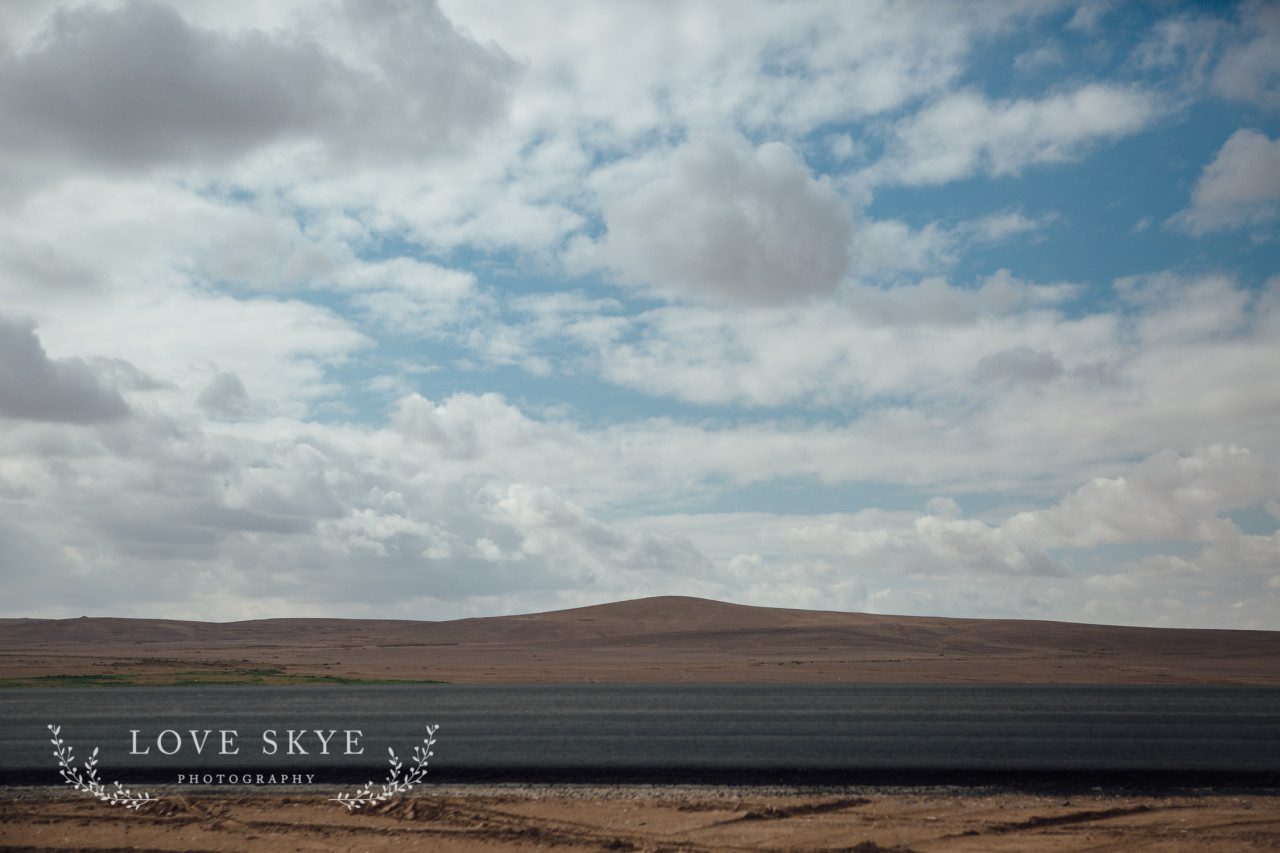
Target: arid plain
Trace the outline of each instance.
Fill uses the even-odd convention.
[[[749,607],[687,598],[663,597],[539,614],[435,622],[290,619],[221,623],[93,618],[0,620],[0,683],[7,686],[388,681],[503,682],[720,682],[1280,684],[1280,633],[1119,627],[1043,622],[905,617]],[[770,789],[722,787],[430,786],[369,813],[350,814],[313,796],[230,790],[156,791],[164,800],[135,815],[66,790],[31,788],[0,791],[0,845],[12,850],[382,850],[855,850],[866,851],[1133,850],[1168,851],[1259,850],[1280,848],[1280,798],[1269,792],[1038,792],[965,788]]]
[[[752,607],[683,597],[660,597],[545,613],[434,622],[321,619],[277,619],[224,623],[99,618],[0,620],[0,683],[168,683],[194,681],[403,680],[466,683],[566,682],[1125,683],[1280,684],[1280,632],[1140,628],[1029,621],[910,617]]]

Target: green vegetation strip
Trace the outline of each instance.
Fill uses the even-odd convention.
[[[112,674],[54,675],[11,678],[0,678],[0,688],[45,687],[97,687],[263,685],[312,684],[360,685],[409,684],[439,684],[447,682],[432,680],[394,679],[371,679],[337,676],[287,673],[277,669],[242,669],[236,670],[180,672],[116,675]]]

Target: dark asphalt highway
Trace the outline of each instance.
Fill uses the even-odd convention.
[[[786,783],[793,784],[992,784],[1063,787],[1102,785],[1138,787],[1263,787],[1280,785],[1280,689],[1239,687],[849,685],[477,685],[309,686],[0,689],[0,784],[56,784],[60,781],[46,726],[54,722],[81,759],[97,747],[104,781],[174,782],[179,773],[309,773],[319,782],[382,779],[389,747],[405,758],[432,723],[440,725],[430,777],[433,781]],[[219,755],[223,730],[234,731],[228,746],[239,753]],[[352,748],[364,754],[345,755],[346,730],[358,731]],[[287,755],[289,730],[304,754]],[[320,739],[327,738],[329,754],[321,754]]]

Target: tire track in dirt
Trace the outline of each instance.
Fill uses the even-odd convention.
[[[716,822],[710,826],[721,826],[750,821],[780,820],[788,818],[830,813],[870,803],[869,798],[855,797],[820,803],[811,803],[788,806],[753,809],[738,817]]]

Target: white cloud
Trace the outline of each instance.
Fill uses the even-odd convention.
[[[57,600],[74,609],[124,602],[103,593],[128,578],[132,613],[172,614],[212,587],[224,619],[252,611],[252,600],[292,595],[297,613],[371,613],[375,606],[408,615],[447,615],[470,599],[505,602],[503,609],[623,597],[638,589],[656,591],[676,586],[706,594],[705,559],[687,540],[658,533],[622,531],[602,522],[548,486],[575,468],[589,475],[569,478],[588,495],[619,477],[646,490],[641,462],[601,466],[599,454],[613,456],[608,439],[578,433],[566,424],[538,423],[495,396],[460,396],[440,404],[406,397],[392,429],[305,424],[284,419],[203,427],[146,414],[94,433],[79,427],[7,430],[0,444],[0,498],[6,506],[5,524],[19,524],[24,536],[9,538],[30,560],[8,603],[30,612]],[[86,575],[73,591],[58,592],[82,567]],[[377,585],[352,581],[377,574]],[[436,609],[419,613],[425,598]],[[535,477],[536,486],[510,476]]]
[[[693,446],[704,464],[723,465],[740,477],[813,476],[828,482],[884,478],[925,488],[1025,488],[1045,477],[1058,481],[1089,472],[1099,462],[1226,441],[1267,452],[1277,449],[1270,425],[1280,407],[1268,378],[1280,353],[1275,282],[1260,295],[1223,276],[1188,279],[1166,274],[1117,282],[1126,313],[1068,313],[1062,305],[1080,292],[1071,284],[1033,285],[1002,271],[976,289],[950,286],[939,278],[894,288],[850,287],[835,304],[745,309],[727,313],[702,306],[664,306],[631,317],[607,312],[592,324],[579,313],[541,313],[537,321],[514,327],[509,358],[542,357],[554,372],[575,375],[590,371],[610,383],[692,403],[764,408],[763,417],[783,419],[799,405],[819,421],[803,430],[763,424],[710,434],[666,423],[670,446],[645,440],[655,460],[667,460],[668,447]]]
[[[1149,125],[1165,111],[1155,96],[1137,89],[1097,83],[1038,99],[994,101],[971,89],[946,95],[897,123],[883,160],[871,167],[870,174],[875,181],[918,185],[939,184],[983,173],[995,176],[1014,175],[1033,164],[1069,162],[1078,158],[1091,147],[1102,142],[1135,134]]]
[[[1022,546],[1003,528],[990,526],[978,520],[923,516],[915,520],[915,532],[941,565],[985,572],[1020,574],[1057,574],[1062,572],[1040,548]]]
[[[1071,29],[1086,32],[1093,32],[1102,20],[1111,12],[1114,7],[1112,0],[1084,0],[1077,4],[1066,26]]]
[[[706,128],[708,115],[722,118],[723,123],[769,134],[801,135],[822,126],[898,109],[923,96],[948,87],[963,73],[966,58],[977,42],[1016,23],[1048,13],[1048,8],[1028,3],[984,3],[979,14],[958,6],[942,6],[923,16],[909,6],[820,2],[793,7],[781,19],[769,2],[739,2],[730,16],[716,3],[686,2],[656,15],[647,7],[597,7],[554,3],[522,8],[493,0],[445,3],[449,16],[482,39],[493,39],[529,62],[514,120],[585,126],[606,148],[625,147],[622,142],[671,127]]]
[[[1253,320],[1260,334],[1272,322],[1270,301],[1264,296],[1259,298],[1225,275],[1211,275],[1190,279],[1170,273],[1120,278],[1114,284],[1115,291],[1127,303],[1142,309],[1132,320],[1132,328],[1145,348],[1163,346],[1173,348],[1243,335]],[[1251,316],[1251,309],[1256,298],[1261,316]]]
[[[1206,84],[1219,43],[1231,30],[1224,20],[1208,17],[1194,17],[1190,15],[1172,15],[1156,21],[1134,51],[1130,60],[1139,68],[1148,71],[1155,69],[1170,73],[1184,91],[1195,94],[1200,92]]]
[[[1036,72],[1046,68],[1063,64],[1065,60],[1065,55],[1060,45],[1055,43],[1042,45],[1022,52],[1015,57],[1013,63],[1013,69],[1017,72],[1023,74]]]
[[[980,289],[966,290],[937,279],[886,289],[865,286],[847,287],[837,303],[743,310],[728,316],[711,308],[671,306],[646,312],[595,354],[601,375],[612,382],[700,403],[776,406],[788,404],[843,405],[924,393],[960,382],[997,341],[1040,349],[1068,346],[1083,360],[1093,360],[1110,345],[1110,321],[1099,317],[1064,321],[1052,307],[1074,291],[1069,285],[1030,285],[1002,272],[988,278]]]
[[[1,5],[0,176],[0,305],[33,323],[0,328],[9,355],[0,379],[0,561],[9,612],[229,617],[292,614],[444,616],[535,609],[673,591],[761,603],[998,615],[1273,624],[1275,536],[1241,533],[1226,515],[1236,508],[1274,505],[1280,281],[1152,274],[1117,281],[1118,305],[1094,299],[1097,275],[1036,285],[998,267],[1002,241],[1074,238],[1079,217],[1052,231],[1057,204],[1017,181],[992,182],[986,216],[960,197],[911,188],[872,193],[872,179],[921,186],[1081,159],[1094,147],[1150,127],[1175,97],[1205,89],[1265,107],[1268,64],[1249,44],[1267,32],[1257,6],[1201,39],[1193,22],[1174,20],[1106,81],[1041,49],[1015,61],[1058,82],[1021,99],[980,91],[979,46],[1007,58],[1015,24],[1058,14],[1052,3],[949,5],[810,3],[800,5],[685,3],[657,14],[643,5],[514,6],[489,0],[433,3],[135,2]],[[1236,134],[1200,180],[1193,208],[1268,207],[1269,185]],[[788,490],[863,507],[885,487],[916,497],[923,511],[872,509],[833,514],[707,513],[723,505],[784,503]],[[1078,269],[1048,251],[1040,268],[1056,279]],[[1096,27],[1098,6],[1078,6],[1071,25]],[[1223,37],[1245,49],[1212,65]],[[1182,64],[1196,86],[1169,84]]]
[[[1234,525],[1219,518],[1219,512],[1251,505],[1274,496],[1280,476],[1277,458],[1230,445],[1216,445],[1200,448],[1185,456],[1170,452],[1155,453],[1125,476],[1093,479],[1050,509],[1016,514],[1000,527],[1021,541],[1038,543],[1042,548],[1063,545],[1086,547],[1102,544],[1165,541],[1215,541],[1225,533],[1235,534]]]
[[[352,263],[337,271],[326,281],[322,279],[319,283],[348,291],[351,304],[384,327],[398,333],[413,335],[438,334],[442,329],[455,324],[484,300],[477,290],[475,274],[403,257],[384,261]]]
[[[213,417],[234,419],[245,414],[249,406],[249,398],[243,383],[235,373],[223,372],[213,378],[197,397],[197,406]]]
[[[1257,130],[1241,129],[1232,134],[1202,171],[1193,192],[1191,207],[1174,218],[1175,222],[1197,235],[1268,222],[1280,215],[1280,139],[1273,140]]]
[[[123,571],[145,591],[130,604],[134,614],[170,615],[200,589],[217,589],[218,616],[254,614],[252,601],[293,595],[295,612],[443,615],[476,609],[512,611],[677,589],[694,594],[805,606],[826,589],[825,603],[929,610],[926,599],[908,598],[916,583],[933,585],[933,612],[1071,616],[1081,597],[1054,603],[1045,586],[1067,569],[1051,549],[1115,543],[1185,541],[1204,549],[1199,560],[1248,585],[1231,560],[1253,554],[1248,565],[1266,566],[1267,540],[1242,538],[1220,514],[1275,497],[1277,450],[1213,445],[1183,454],[1163,453],[1087,482],[1050,507],[984,519],[963,518],[954,499],[930,499],[925,513],[875,511],[839,516],[650,516],[631,510],[625,523],[601,521],[624,507],[671,507],[671,493],[695,500],[731,484],[801,476],[837,483],[900,477],[929,450],[929,464],[905,476],[934,484],[974,477],[963,489],[999,487],[1011,462],[1018,477],[1085,468],[1070,441],[1092,417],[1085,412],[1052,431],[1030,414],[1030,435],[975,428],[1005,446],[1000,460],[974,450],[972,423],[926,423],[918,433],[908,415],[865,417],[844,429],[778,424],[729,428],[646,420],[590,430],[566,420],[536,420],[496,395],[458,395],[436,403],[413,394],[401,400],[389,428],[310,424],[282,419],[179,429],[149,414],[87,433],[83,427],[14,428],[0,441],[0,484],[8,524],[20,524],[25,536],[10,539],[42,573],[14,586],[14,602],[40,602],[81,568],[89,573],[62,604],[83,611]],[[868,589],[897,590],[872,601]],[[348,582],[373,573],[376,585]],[[991,458],[985,470],[972,469],[979,458]],[[1205,610],[1200,624],[1223,618]],[[997,408],[992,422],[1010,420]],[[1041,473],[1026,462],[1039,456]]]
[[[864,279],[902,272],[917,273],[935,272],[953,266],[959,254],[954,232],[934,221],[914,230],[906,223],[894,218],[861,222],[853,234],[851,271]]]
[[[898,273],[934,273],[949,270],[963,256],[974,249],[1001,242],[1020,235],[1034,235],[1046,228],[1055,220],[1057,214],[1050,212],[1031,218],[1017,209],[1010,209],[950,225],[935,221],[916,229],[897,219],[865,220],[856,224],[853,235],[851,273],[864,278],[894,277]]]
[[[348,46],[357,48],[350,64],[309,33],[214,29],[187,22],[175,9],[147,0],[131,0],[116,6],[86,5],[53,9],[38,36],[0,56],[0,106],[7,118],[0,136],[4,140],[9,174],[101,168],[138,169],[166,163],[217,163],[277,141],[314,142],[345,158],[429,155],[454,149],[505,114],[507,89],[518,66],[499,49],[480,45],[457,32],[432,3],[385,2],[352,4],[346,7]]]
[[[849,262],[850,213],[830,183],[812,178],[801,157],[782,143],[770,143],[754,148],[741,137],[704,137],[672,152],[669,173],[629,192],[603,200],[608,234],[601,251],[604,259],[629,279],[645,282],[656,289],[730,302],[773,303],[834,291]]]
[[[78,358],[50,359],[31,325],[0,316],[0,417],[79,423],[90,423],[120,419],[129,413],[128,407],[118,391],[103,381],[86,362]]]
[[[607,573],[618,569],[672,571],[694,576],[705,574],[709,562],[688,540],[648,532],[629,534],[611,528],[593,519],[579,507],[565,500],[548,487],[534,488],[521,484],[511,484],[498,499],[496,506],[520,532],[520,553],[526,556],[554,558],[577,572]]]
[[[1239,130],[1226,141],[1211,163],[1207,165],[1195,189],[1193,199],[1196,206],[1213,206],[1255,202],[1280,198],[1280,140],[1271,140],[1261,133],[1249,130]]]
[[[638,520],[632,524],[692,538],[727,578],[789,577],[792,566],[825,566],[825,575],[807,581],[829,588],[855,586],[863,591],[857,605],[878,612],[982,614],[1034,613],[1041,618],[1106,620],[1123,623],[1273,626],[1274,561],[1280,552],[1280,534],[1244,535],[1223,513],[1252,504],[1277,491],[1280,455],[1261,456],[1239,447],[1215,445],[1180,454],[1163,452],[1082,485],[1043,509],[998,514],[986,519],[960,518],[955,500],[931,498],[924,513],[877,511],[816,515],[753,513],[660,516]],[[1123,544],[1148,554],[1121,562],[1112,573],[1070,578],[1074,562],[1090,559],[1065,550]],[[1230,605],[1237,596],[1251,602],[1243,614]]]
[[[1124,563],[1116,570],[1090,575],[1084,579],[1084,587],[1091,596],[1081,604],[1079,611],[1088,621],[1154,625],[1164,627],[1195,626],[1273,630],[1277,585],[1266,579],[1280,557],[1280,535],[1260,536],[1227,531],[1221,538],[1188,555],[1158,554]]]
[[[996,351],[983,356],[977,364],[976,372],[983,381],[995,381],[1039,383],[1049,382],[1063,376],[1064,368],[1060,361],[1051,353],[1037,350],[1024,346]]]
[[[1228,46],[1225,54],[1213,71],[1211,82],[1214,92],[1223,97],[1244,102],[1266,109],[1280,108],[1280,51],[1276,50],[1280,42],[1280,10],[1273,3],[1249,2],[1242,6],[1243,18],[1239,40]]]
[[[987,242],[1000,242],[1016,236],[1038,232],[1048,226],[1057,218],[1057,214],[1051,211],[1036,217],[1029,217],[1023,214],[1021,210],[1013,209],[987,215],[974,222],[970,226],[975,236]]]
[[[1033,4],[990,4],[977,16],[957,8],[922,17],[905,8],[818,3],[790,10],[784,23],[771,2],[742,3],[728,19],[714,4],[689,3],[658,16],[645,7],[546,6],[513,9],[505,3],[446,4],[448,17],[471,41],[458,45],[428,5],[412,4],[420,13],[394,28],[366,25],[364,8],[386,9],[388,4],[353,4],[344,18],[331,6],[280,3],[260,10],[249,4],[182,4],[188,26],[232,40],[254,30],[274,40],[289,32],[294,43],[313,44],[367,86],[358,99],[362,109],[334,110],[317,127],[220,165],[185,163],[162,172],[279,197],[307,216],[345,212],[379,233],[393,233],[438,256],[456,249],[516,249],[524,260],[540,266],[557,258],[567,240],[595,232],[602,207],[594,191],[598,174],[618,164],[644,159],[686,138],[737,127],[755,141],[776,140],[808,155],[801,138],[825,126],[909,107],[918,97],[946,89],[963,72],[974,46],[1014,24],[1047,12]],[[446,159],[433,158],[408,167],[398,144],[413,145],[414,132],[444,134],[451,110],[492,106],[491,94],[503,100],[508,110],[478,131],[463,120],[447,124],[457,132]],[[490,89],[449,93],[446,110],[420,110],[414,100],[435,97],[456,68],[461,87],[478,82],[469,70],[478,44],[497,65],[499,55],[519,57],[519,73],[495,76]],[[413,56],[426,63],[439,53],[450,74],[415,68],[410,86],[396,57]],[[429,42],[433,50],[405,50],[398,39]],[[376,47],[362,33],[379,33]],[[410,154],[439,153],[431,146]],[[348,140],[344,128],[360,130]]]

